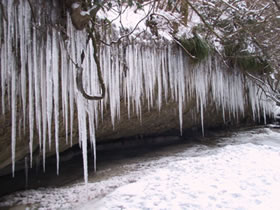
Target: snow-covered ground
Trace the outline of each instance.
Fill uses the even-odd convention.
[[[239,132],[229,137],[216,139],[214,144],[186,144],[184,149],[171,152],[166,152],[166,155],[159,158],[151,158],[145,161],[141,161],[120,166],[122,173],[100,181],[88,184],[88,189],[82,183],[62,188],[32,190],[13,194],[4,198],[0,206],[30,204],[31,207],[40,207],[44,209],[141,209],[248,209],[254,210],[259,209],[280,210],[279,198],[280,192],[280,133],[275,129],[265,128]],[[112,173],[109,168],[98,173]]]

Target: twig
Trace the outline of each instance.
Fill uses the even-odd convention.
[[[277,95],[279,95],[270,85],[258,78],[247,72],[246,75],[252,79],[256,81],[256,83],[258,86],[263,92],[266,96],[267,97],[278,103],[280,103],[280,101],[277,97]],[[265,86],[267,89],[267,90],[264,88]]]
[[[161,14],[156,13],[154,13],[150,15],[153,16],[153,15],[161,17],[166,20],[168,25],[169,29],[172,29],[170,30],[174,31],[172,27],[169,26],[170,24],[171,26],[171,22],[168,18]]]
[[[186,0],[187,4],[191,7],[194,12],[199,16],[202,21],[206,26],[215,36],[221,40],[223,40],[214,30],[206,21],[204,18],[198,11],[189,1],[190,0]]]
[[[265,58],[266,56],[266,58],[269,57],[266,52],[263,48],[259,41],[258,41],[254,35],[243,26],[235,21],[234,21],[236,25],[240,26],[244,31],[245,32],[251,37],[253,42],[260,48]]]
[[[181,43],[176,37],[172,36],[173,40],[188,54],[192,59],[198,59],[190,53]]]
[[[150,15],[156,3],[156,1],[154,1],[152,6],[146,15],[140,20],[139,20],[133,29],[134,30],[132,30],[126,34],[123,35],[115,41],[111,41],[110,43],[106,43],[106,42],[102,40],[98,40],[103,44],[109,46],[111,46],[113,44],[117,44],[124,38],[129,36],[137,29],[138,25]]]
[[[226,5],[234,10],[239,13],[239,9],[230,4],[224,0],[221,0],[222,2],[226,4]]]
[[[68,58],[76,68],[79,68],[78,62],[77,64],[70,55],[67,49],[66,50],[66,46],[65,49],[65,50]],[[64,44],[65,45],[65,42],[63,42]]]

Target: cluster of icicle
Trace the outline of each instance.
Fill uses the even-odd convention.
[[[204,110],[210,102],[215,104],[218,110],[222,112],[225,119],[228,112],[236,118],[244,113],[246,104],[250,104],[255,119],[259,119],[261,115],[266,116],[271,110],[271,104],[265,102],[254,83],[235,71],[229,72],[218,59],[210,58],[195,66],[191,65],[188,58],[182,50],[169,44],[164,46],[144,45],[139,42],[125,46],[120,45],[102,46],[100,52],[101,66],[105,84],[107,89],[106,96],[103,101],[86,101],[76,87],[76,63],[84,68],[83,82],[86,92],[91,95],[98,95],[100,91],[95,62],[93,58],[93,49],[91,41],[87,44],[85,31],[75,31],[69,17],[67,24],[67,41],[62,39],[61,32],[54,27],[48,27],[44,37],[32,22],[31,11],[27,1],[19,1],[18,7],[10,1],[2,1],[8,17],[1,20],[2,25],[1,32],[1,81],[2,112],[10,111],[12,124],[11,147],[13,174],[15,169],[15,151],[18,128],[26,126],[29,130],[30,142],[30,158],[32,164],[33,141],[38,141],[43,155],[43,163],[44,167],[46,150],[51,147],[53,139],[56,147],[57,165],[57,174],[59,170],[59,125],[63,125],[67,143],[72,144],[74,112],[77,112],[77,116],[79,135],[79,142],[83,152],[85,182],[87,183],[87,143],[89,138],[95,155],[95,129],[97,129],[97,122],[101,119],[105,110],[109,108],[113,126],[121,118],[120,113],[121,100],[124,100],[127,107],[128,115],[135,114],[141,119],[141,107],[145,102],[149,108],[157,106],[160,111],[162,104],[171,100],[176,101],[178,105],[180,126],[182,131],[183,119],[183,111],[186,103],[196,96],[196,111],[201,114],[201,124],[203,132],[203,122]],[[81,65],[81,52],[85,50],[85,59]],[[35,131],[39,139],[33,139]],[[62,118],[64,123],[58,123]],[[54,126],[55,133],[51,134]]]

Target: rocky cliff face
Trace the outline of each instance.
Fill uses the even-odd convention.
[[[254,83],[245,77],[236,69],[228,69],[217,56],[212,55],[200,63],[195,64],[191,62],[183,50],[170,41],[137,40],[110,46],[101,45],[98,53],[104,82],[106,89],[105,99],[98,101],[92,101],[85,99],[78,89],[76,81],[79,68],[83,68],[82,80],[84,89],[88,95],[99,95],[101,91],[97,71],[97,65],[93,58],[94,50],[92,40],[87,42],[87,34],[85,30],[76,31],[66,10],[64,17],[61,9],[56,1],[49,3],[38,2],[31,7],[28,0],[21,1],[6,1],[1,3],[2,7],[0,18],[1,24],[0,62],[1,66],[1,106],[2,114],[0,118],[0,169],[10,165],[15,170],[15,162],[29,155],[31,160],[34,152],[44,160],[46,156],[56,153],[59,165],[59,152],[64,150],[75,144],[79,143],[84,151],[84,165],[86,165],[87,142],[91,144],[94,151],[96,142],[138,135],[154,135],[173,130],[178,131],[178,135],[183,134],[184,130],[195,127],[199,127],[203,135],[205,128],[219,126],[230,121],[237,123],[249,116],[253,120],[258,120],[272,112],[272,104],[265,102]],[[63,18],[66,21],[62,28],[61,22]],[[111,39],[108,34],[107,40]]]

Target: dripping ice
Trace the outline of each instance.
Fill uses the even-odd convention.
[[[62,40],[60,32],[53,28],[48,28],[45,40],[41,40],[39,32],[30,30],[31,12],[26,1],[20,1],[19,12],[14,11],[14,6],[10,1],[2,3],[7,10],[8,19],[3,21],[3,41],[0,51],[2,113],[10,111],[12,123],[11,146],[12,169],[15,173],[16,142],[20,134],[17,129],[20,120],[23,119],[23,125],[28,124],[30,139],[30,159],[32,167],[32,154],[36,149],[33,145],[38,143],[38,150],[42,152],[44,171],[46,154],[54,144],[57,160],[57,173],[59,173],[59,136],[64,135],[67,144],[73,145],[74,113],[77,109],[79,144],[83,152],[84,177],[86,184],[88,180],[87,169],[88,138],[96,162],[96,147],[95,130],[102,119],[105,111],[110,111],[113,129],[119,120],[124,120],[120,114],[121,99],[124,99],[129,117],[136,114],[141,121],[143,104],[147,104],[148,109],[157,108],[160,115],[162,106],[166,103],[169,98],[178,104],[178,122],[181,135],[183,132],[184,114],[188,102],[195,99],[196,105],[192,112],[199,116],[199,123],[204,134],[204,120],[207,106],[214,106],[221,112],[225,122],[231,118],[237,119],[244,114],[246,104],[250,104],[255,121],[272,113],[272,104],[266,102],[255,84],[234,70],[229,71],[217,57],[211,57],[196,65],[191,65],[189,60],[182,50],[170,43],[162,45],[149,45],[137,42],[127,46],[102,46],[99,53],[102,71],[107,92],[104,100],[98,102],[85,100],[78,91],[75,83],[76,79],[76,63],[84,68],[83,82],[85,91],[91,95],[97,95],[101,92],[98,82],[96,65],[93,59],[93,50],[91,41],[86,45],[87,37],[85,31],[76,31],[73,26],[69,17],[67,23],[67,34],[69,38],[66,42]],[[11,46],[13,41],[10,37],[17,41],[19,47],[20,62],[25,64],[17,71],[16,58]],[[83,49],[85,53],[85,59],[82,65],[80,56]],[[38,139],[33,138],[35,131],[38,135]],[[61,135],[62,126],[66,131]],[[247,94],[244,90],[248,90],[247,98],[243,96]],[[21,112],[17,113],[17,108],[21,108]]]

